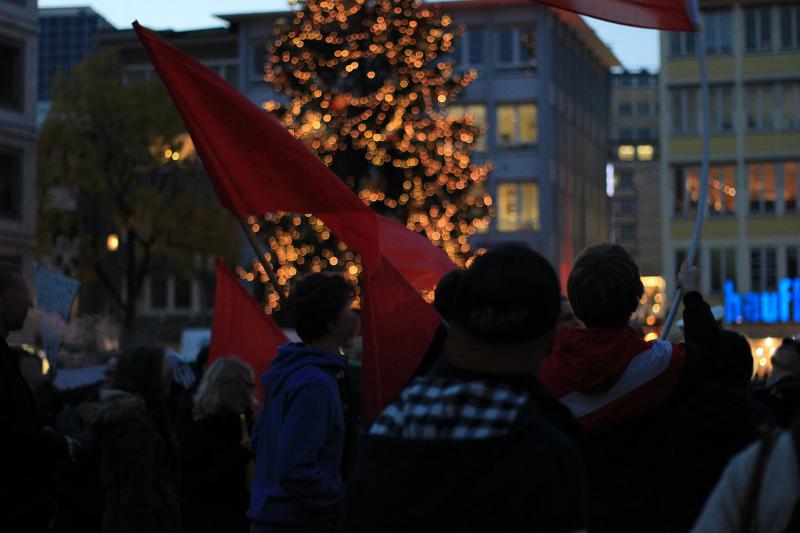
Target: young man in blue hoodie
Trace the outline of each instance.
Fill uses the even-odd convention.
[[[293,532],[330,532],[344,499],[344,485],[340,473],[345,433],[342,405],[336,376],[346,368],[346,359],[339,354],[341,350],[350,349],[360,329],[360,319],[352,309],[355,288],[341,276],[317,273],[308,275],[298,281],[289,298],[289,314],[298,335],[304,342],[284,344],[262,378],[265,389],[264,406],[255,424],[252,443],[256,459],[256,466],[248,515],[252,533]]]

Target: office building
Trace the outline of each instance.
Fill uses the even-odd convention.
[[[758,365],[767,368],[769,351],[782,337],[800,332],[800,294],[791,297],[791,283],[800,276],[800,205],[797,197],[800,184],[800,2],[702,2],[710,85],[711,159],[707,213],[699,262],[702,273],[702,288],[712,302],[726,307],[726,324],[755,339]],[[675,275],[689,248],[699,201],[701,148],[700,130],[701,110],[698,61],[695,56],[698,39],[691,33],[664,33],[661,38],[661,186],[662,260],[669,287],[674,287]]]

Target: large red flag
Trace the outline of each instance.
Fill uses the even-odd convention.
[[[604,20],[621,24],[646,28],[680,31],[696,31],[696,23],[693,19],[691,3],[697,0],[534,0],[534,1]]]
[[[233,273],[217,257],[215,297],[211,341],[209,349],[209,364],[221,357],[236,356],[251,366],[258,377],[266,371],[279,346],[289,341],[283,331],[271,318],[266,315],[263,308],[247,292]],[[257,387],[260,392],[262,385],[257,378]]]
[[[417,367],[440,321],[434,309],[419,296],[417,289],[430,289],[441,276],[456,267],[445,254],[426,239],[393,221],[380,217],[363,204],[339,178],[271,116],[261,110],[220,77],[135,22],[134,28],[183,118],[207,173],[223,205],[238,217],[272,211],[311,213],[319,217],[334,234],[361,255],[363,265],[362,282],[363,294],[364,350],[362,394],[364,415],[371,419],[399,392]]]

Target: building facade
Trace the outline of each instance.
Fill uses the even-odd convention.
[[[612,204],[612,232],[614,241],[629,250],[637,261],[643,276],[660,276],[662,272],[660,237],[660,222],[658,140],[659,127],[658,75],[646,71],[616,73],[612,78],[610,133],[610,156],[614,169],[614,194]]]
[[[800,287],[792,294],[792,284],[800,275],[798,270],[800,247],[800,204],[797,197],[800,184],[800,3],[755,1],[739,2],[707,2],[702,2],[710,85],[711,161],[708,204],[699,263],[702,273],[702,288],[713,302],[726,307],[726,323],[762,343],[755,348],[759,366],[768,367],[768,350],[776,344],[778,338],[800,331]],[[662,259],[669,286],[674,287],[675,275],[689,247],[699,198],[701,148],[700,131],[701,111],[698,64],[695,54],[698,42],[693,34],[663,33],[661,39],[661,157]]]
[[[35,226],[35,201],[36,181],[35,177],[36,145],[36,77],[38,29],[36,0],[0,0],[0,259],[14,263],[22,267],[28,279],[33,280],[36,241]],[[11,338],[18,341],[32,342],[34,328],[31,320],[25,330]]]
[[[37,90],[39,122],[43,121],[47,113],[49,102],[52,98],[52,85],[58,71],[68,73],[91,51],[94,33],[113,27],[102,16],[89,7],[69,7],[67,8],[43,8],[39,10],[39,26],[40,30],[38,75]]]
[[[484,130],[473,156],[476,161],[490,161],[493,166],[487,186],[495,201],[496,215],[488,232],[474,236],[474,244],[480,246],[511,241],[528,243],[548,257],[565,277],[576,255],[587,245],[608,239],[609,217],[605,185],[608,139],[608,113],[610,94],[610,69],[619,62],[580,17],[521,0],[487,2],[470,0],[442,3],[438,6],[466,29],[453,59],[464,69],[477,69],[478,77],[449,109],[453,114],[471,113]],[[276,13],[221,15],[238,35],[241,66],[238,88],[257,104],[276,97],[263,79],[267,45],[271,38],[275,19],[286,14]]]

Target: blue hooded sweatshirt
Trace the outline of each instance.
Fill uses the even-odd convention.
[[[277,355],[262,378],[265,389],[264,405],[253,429],[252,444],[256,459],[255,472],[248,515],[251,521],[263,525],[328,528],[344,499],[344,486],[340,471],[344,442],[344,421],[336,374],[346,367],[346,359],[334,353],[297,343],[290,343],[279,347]]]

